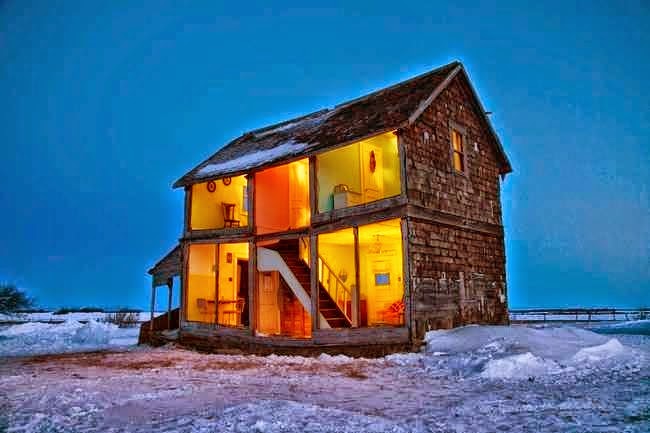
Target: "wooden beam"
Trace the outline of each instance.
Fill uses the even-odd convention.
[[[185,233],[185,236],[180,240],[189,240],[193,242],[197,242],[204,241],[209,243],[218,238],[225,241],[247,240],[251,237],[250,227],[235,227],[233,228],[207,229],[195,230]]]
[[[255,241],[251,240],[249,243],[249,256],[248,279],[248,303],[249,324],[251,335],[255,335],[257,311],[256,293],[257,281],[257,247]]]
[[[398,208],[406,205],[406,199],[400,195],[391,197],[369,203],[358,205],[340,209],[336,209],[326,212],[317,214],[312,217],[312,226],[317,227],[324,224],[329,224],[340,221],[349,221],[350,218],[361,216],[366,217],[375,213],[384,212],[391,212],[394,208]]]
[[[246,176],[247,180],[248,200],[248,226],[251,233],[255,233],[255,209],[254,205],[255,201],[254,199],[255,195],[255,174],[251,173]]]
[[[181,294],[180,298],[181,302],[179,314],[179,327],[180,329],[180,324],[187,320],[187,310],[188,288],[189,264],[190,244],[186,242],[181,242],[181,253],[182,255],[181,260],[182,264],[181,271],[181,286],[180,288]]]
[[[309,159],[309,197],[311,221],[313,222],[314,218],[318,213],[318,191],[317,168],[317,161],[316,156],[311,156]]]
[[[155,304],[156,290],[156,286],[152,284],[151,300],[150,317],[150,322],[149,320],[150,327],[150,331],[153,332],[154,328],[154,314]]]
[[[338,230],[344,228],[348,228],[355,225],[363,225],[388,219],[400,218],[406,215],[407,210],[405,204],[401,202],[401,197],[398,197],[400,201],[398,205],[381,208],[373,212],[366,211],[350,216],[342,217],[330,222],[323,223],[313,227],[313,231],[317,233],[323,233]]]
[[[172,297],[173,281],[173,277],[168,278],[168,285],[167,283],[168,289],[168,307],[167,311],[168,323],[168,329],[171,329],[171,317]]]
[[[412,307],[413,309],[412,285],[410,267],[409,244],[408,229],[409,231],[408,218],[402,218],[401,221],[402,258],[404,294],[405,309],[404,314],[404,323],[409,331],[409,339],[412,339],[413,335],[414,325],[411,321],[413,316]]]
[[[451,214],[431,209],[416,205],[408,204],[406,212],[410,220],[421,221],[431,223],[435,223],[461,229],[473,231],[480,233],[503,237],[504,233],[503,226],[494,224],[471,220],[458,215]]]
[[[408,200],[408,185],[407,178],[408,174],[407,169],[407,153],[406,146],[403,139],[403,135],[400,129],[394,133],[397,137],[398,145],[398,156],[400,164],[400,170],[401,196],[406,203]]]
[[[309,235],[309,228],[308,227],[304,228],[300,228],[291,230],[287,230],[280,232],[271,233],[267,233],[255,236],[255,241],[258,242],[269,240],[297,239]]]
[[[184,233],[189,233],[191,230],[191,216],[192,194],[192,189],[191,185],[185,187],[184,215]]]
[[[359,318],[360,308],[360,271],[359,248],[359,231],[358,226],[353,226],[354,244],[354,258],[355,280],[355,286],[352,291],[351,308],[351,315],[352,327],[359,327],[360,322]]]
[[[215,317],[214,322],[215,326],[218,326],[219,320],[219,310],[219,261],[220,245],[218,242],[215,246],[215,262],[214,266],[215,286]]]
[[[318,260],[318,239],[316,234],[312,233],[310,236],[310,276],[311,308],[312,332],[320,328],[319,317],[319,283]]]

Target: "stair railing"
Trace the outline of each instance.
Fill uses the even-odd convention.
[[[351,318],[348,314],[347,309],[348,302],[351,305],[352,296],[351,291],[327,263],[322,256],[319,255],[318,259],[319,271],[319,278],[322,285],[347,319],[351,322]]]
[[[348,302],[351,306],[352,294],[351,289],[347,287],[337,274],[325,260],[322,255],[318,255],[318,274],[320,283],[325,289],[336,304],[345,317],[351,322],[351,318],[347,311]],[[304,248],[309,248],[305,238],[300,238]],[[310,265],[304,260],[302,261],[308,266]]]

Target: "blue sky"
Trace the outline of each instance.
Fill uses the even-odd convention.
[[[146,269],[174,245],[181,232],[183,194],[170,184],[206,156],[246,130],[342,102],[457,59],[464,62],[516,170],[503,183],[510,307],[562,306],[650,306],[650,93],[647,78],[650,74],[650,7],[646,1],[608,2],[481,2],[479,7],[456,2],[325,2],[322,7],[276,2],[125,2],[78,1],[42,2],[4,0],[0,5],[0,96],[5,103],[0,113],[0,227],[0,280],[15,282],[45,306],[147,306],[150,292]]]

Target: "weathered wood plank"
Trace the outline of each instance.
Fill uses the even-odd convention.
[[[384,344],[405,343],[409,343],[409,333],[407,328],[403,327],[383,327],[379,328],[350,328],[322,329],[311,332],[314,345],[339,344],[344,345],[367,344]]]

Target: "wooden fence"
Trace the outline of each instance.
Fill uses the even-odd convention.
[[[551,322],[549,321],[564,322],[581,322],[604,321],[625,321],[650,319],[650,308],[628,309],[604,308],[565,308],[563,309],[513,309],[509,310],[510,319],[512,323]]]

